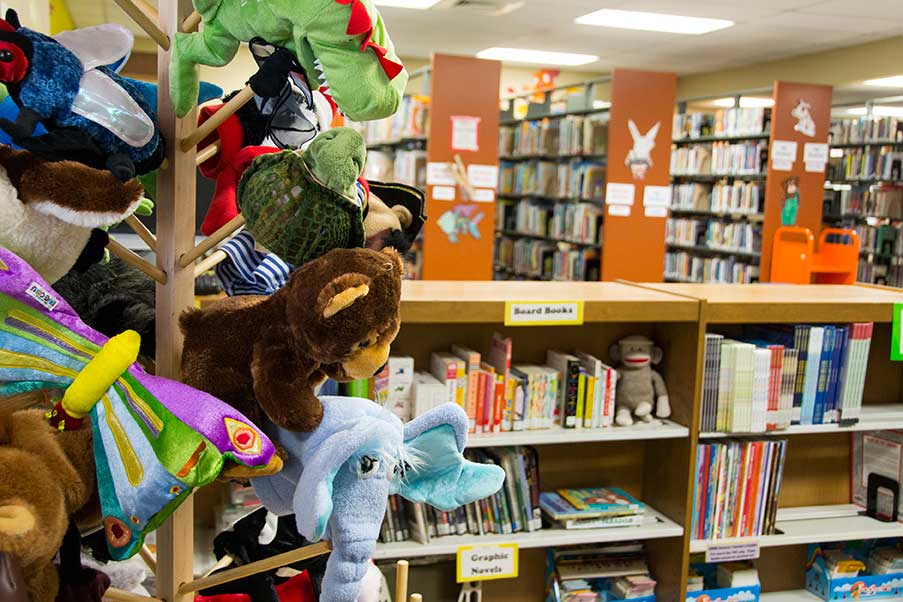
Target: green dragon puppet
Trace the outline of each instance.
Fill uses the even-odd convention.
[[[254,2],[243,0],[194,0],[194,6],[203,19],[203,30],[192,33],[176,33],[171,66],[171,94],[178,116],[184,116],[194,107],[197,98],[199,81],[196,65],[224,66],[232,60],[241,43],[258,37],[292,52],[304,69],[313,90],[316,81],[348,117],[356,121],[374,120],[390,116],[396,111],[407,81],[407,74],[395,51],[382,19],[371,0],[258,0]]]

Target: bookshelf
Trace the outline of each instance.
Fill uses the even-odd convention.
[[[903,164],[903,118],[885,115],[887,107],[897,108],[895,98],[879,98],[867,102],[864,107],[835,107],[831,133],[831,154],[825,186],[825,221],[831,225],[852,228],[859,234],[861,249],[857,280],[861,282],[899,286],[903,283]],[[863,116],[851,117],[850,112],[862,109]]]
[[[599,78],[576,85],[516,95],[502,99],[499,136],[500,183],[496,213],[494,280],[598,280],[603,217],[601,201],[604,190],[609,102],[604,99],[611,78]]]

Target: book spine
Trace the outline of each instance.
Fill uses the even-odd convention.
[[[822,350],[819,361],[818,376],[812,419],[813,424],[823,424],[826,410],[826,400],[829,383],[831,364],[836,329],[832,326],[825,326],[824,329]]]
[[[562,399],[564,400],[563,409],[563,422],[562,426],[565,428],[575,428],[577,424],[577,401],[578,391],[577,391],[580,369],[579,363],[575,360],[566,360],[566,372],[564,376],[564,383]]]
[[[581,427],[583,426],[586,396],[586,380],[587,376],[586,371],[581,368],[578,372],[578,383],[576,399],[576,411],[575,416],[576,418],[575,425]]]
[[[807,350],[807,357],[804,387],[803,401],[801,409],[801,414],[800,423],[806,425],[813,424],[815,405],[815,399],[818,386],[818,379],[822,346],[824,335],[824,329],[821,327],[812,327],[809,332],[809,342]]]
[[[794,346],[798,350],[797,371],[794,388],[794,394],[792,415],[791,419],[793,423],[800,423],[801,419],[803,398],[805,387],[805,376],[807,368],[809,333],[810,327],[803,325],[797,325],[794,331],[795,341]]]

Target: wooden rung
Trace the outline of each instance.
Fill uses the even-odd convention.
[[[412,593],[410,597],[410,601],[408,602],[422,602],[422,595],[418,593]]]
[[[179,260],[179,267],[186,268],[191,265],[200,257],[218,244],[245,224],[244,218],[240,213],[192,249],[181,256]]]
[[[197,11],[193,11],[185,19],[180,26],[180,31],[184,33],[190,33],[196,31],[198,27],[202,20],[201,15]]]
[[[142,222],[133,213],[124,220],[127,225],[144,241],[154,253],[157,249],[156,238]]]
[[[167,277],[164,272],[141,257],[132,251],[123,246],[114,239],[111,238],[106,246],[114,256],[115,255],[130,265],[138,269],[162,285],[167,283]]]
[[[220,140],[217,140],[196,153],[196,164],[200,165],[213,157],[220,152],[222,144]]]
[[[149,596],[134,594],[126,591],[111,587],[106,590],[103,595],[103,601],[106,602],[165,602],[159,598]]]
[[[183,584],[178,588],[178,593],[182,595],[230,582],[263,572],[279,568],[296,562],[328,553],[332,549],[329,541],[322,541],[315,544],[310,545],[231,569],[227,570]]]
[[[149,547],[145,543],[139,550],[139,554],[152,573],[156,574],[156,560],[155,556],[151,551]]]
[[[233,114],[245,104],[253,98],[254,93],[250,86],[246,85],[245,87],[190,134],[181,140],[180,147],[182,151],[187,152],[201,142],[229,117]]]
[[[114,0],[119,7],[164,50],[169,50],[170,46],[170,39],[166,34],[159,26],[159,15],[156,9],[144,0]]]
[[[226,259],[227,257],[226,253],[221,250],[217,250],[196,264],[194,274],[196,279]]]
[[[409,564],[407,560],[398,560],[396,566],[395,600],[403,602],[407,597],[408,582]]]

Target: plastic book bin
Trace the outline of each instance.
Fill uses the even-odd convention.
[[[903,574],[863,575],[848,578],[830,577],[827,569],[820,545],[809,544],[808,549],[809,562],[807,562],[806,581],[806,589],[827,602],[850,600],[864,601],[871,600],[877,600],[897,601],[903,594]]]
[[[813,233],[809,228],[781,226],[777,230],[774,237],[770,280],[774,282],[802,284],[854,284],[856,279],[859,253],[859,236],[853,229],[826,228],[821,233],[816,247]]]

